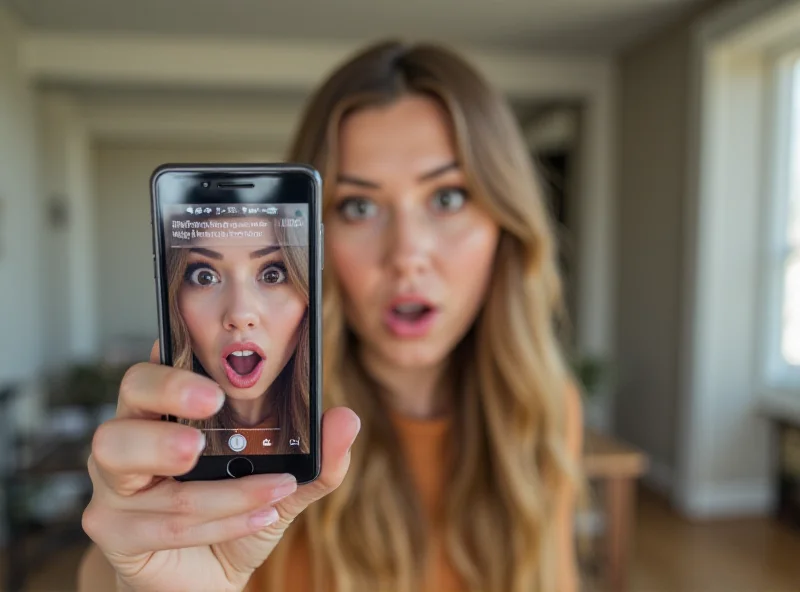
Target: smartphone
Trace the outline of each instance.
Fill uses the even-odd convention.
[[[199,421],[168,416],[163,419],[194,426],[204,432],[207,444],[196,466],[180,480],[216,480],[265,473],[292,473],[300,484],[315,480],[320,472],[321,362],[321,271],[323,267],[320,174],[311,167],[295,164],[223,165],[209,164],[165,164],[154,170],[151,179],[154,277],[156,281],[161,363],[206,375],[220,385],[227,399],[215,417]]]

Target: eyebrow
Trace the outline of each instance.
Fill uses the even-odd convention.
[[[210,258],[217,260],[224,259],[221,253],[209,249],[198,247],[193,247],[189,249],[191,253],[192,252],[203,255]]]
[[[337,178],[338,183],[345,183],[367,188],[376,189],[380,189],[380,184],[373,181],[350,175],[339,174]],[[419,176],[417,181],[428,181],[458,168],[458,162],[454,161],[438,167]]]
[[[217,260],[222,260],[224,256],[220,253],[206,248],[198,247],[192,247],[189,251]],[[252,259],[257,259],[268,255],[281,249],[281,247],[273,245],[251,252],[249,256]]]
[[[272,246],[266,247],[256,251],[250,253],[250,259],[257,259],[268,255],[272,253],[281,249],[281,246]]]

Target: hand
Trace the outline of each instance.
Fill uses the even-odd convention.
[[[235,480],[180,482],[170,478],[188,472],[196,463],[204,443],[203,433],[191,427],[159,419],[166,414],[189,419],[202,419],[216,414],[225,399],[217,383],[191,372],[157,364],[158,344],[151,353],[151,362],[134,365],[122,379],[116,417],[100,426],[94,437],[88,466],[93,485],[93,498],[83,514],[83,528],[115,569],[120,590],[169,592],[173,590],[216,591],[243,590],[253,571],[268,557],[293,519],[313,502],[335,489],[342,482],[349,465],[349,451],[360,428],[359,418],[347,408],[332,409],[324,414],[322,433],[323,450],[321,475],[316,481],[298,487],[292,475],[255,475]]]

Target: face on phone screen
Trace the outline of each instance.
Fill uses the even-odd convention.
[[[227,398],[218,415],[202,421],[177,420],[205,431],[207,444],[203,455],[309,454],[310,344],[309,329],[309,205],[296,203],[242,204],[183,204],[166,205],[163,213],[168,309],[172,365],[205,375],[220,385]]]

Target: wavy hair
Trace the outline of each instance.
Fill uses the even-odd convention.
[[[432,97],[445,107],[454,130],[458,159],[476,201],[502,229],[486,300],[467,335],[452,354],[450,378],[458,398],[451,437],[458,444],[449,467],[447,503],[443,516],[447,555],[470,589],[515,592],[555,589],[555,535],[552,521],[557,498],[579,477],[566,452],[564,398],[570,376],[557,337],[557,323],[563,313],[561,284],[557,267],[552,223],[538,185],[527,148],[508,105],[470,65],[449,50],[435,45],[386,42],[369,47],[338,68],[309,100],[288,160],[312,164],[322,173],[326,193],[322,208],[329,209],[336,180],[338,133],[343,118],[355,110],[388,104],[412,93]],[[362,418],[362,430],[354,447],[348,476],[338,489],[303,512],[278,547],[267,574],[276,589],[283,589],[282,554],[288,552],[291,539],[304,529],[308,537],[317,591],[332,583],[339,592],[367,590],[418,591],[430,543],[420,504],[405,468],[398,437],[377,386],[354,354],[355,336],[346,323],[333,266],[325,268],[323,306],[325,364],[323,382],[326,406],[348,405]]]

